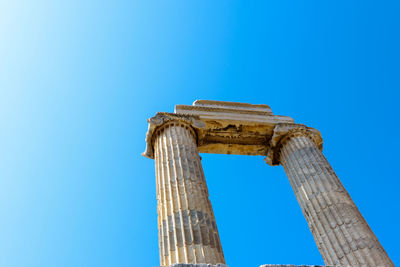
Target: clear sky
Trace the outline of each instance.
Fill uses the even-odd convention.
[[[275,114],[292,116],[296,122],[320,129],[324,138],[324,153],[395,264],[400,265],[399,151],[400,51],[400,1],[227,1],[174,1],[76,1],[4,1],[0,2],[0,266],[9,267],[141,267],[158,265],[157,219],[154,162],[140,155],[145,147],[146,119],[161,111],[172,112],[175,104],[190,104],[198,98],[270,105]],[[255,266],[268,263],[317,264],[323,263],[282,167],[269,167],[259,156],[202,155],[205,173],[227,263],[230,267]]]

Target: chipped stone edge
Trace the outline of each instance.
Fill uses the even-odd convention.
[[[149,124],[148,129],[145,140],[146,142],[146,146],[145,150],[142,154],[142,156],[152,159],[154,159],[154,154],[152,142],[153,142],[153,135],[157,130],[160,127],[166,123],[172,121],[179,121],[188,124],[194,128],[201,129],[205,129],[205,123],[199,119],[199,116],[193,115],[179,114],[163,112],[159,112],[154,116],[147,120]]]
[[[258,108],[271,110],[270,106],[266,104],[254,104],[238,102],[227,101],[209,100],[204,100],[198,99],[200,100],[195,100],[192,105],[193,106],[227,106],[231,107],[250,108]]]
[[[269,147],[266,158],[264,159],[267,164],[273,166],[279,165],[279,158],[280,150],[283,144],[290,138],[294,136],[304,135],[310,137],[314,142],[318,148],[322,151],[323,147],[323,140],[320,131],[316,129],[305,126],[307,125],[301,124],[280,123],[275,126],[273,134],[269,142],[268,147]]]

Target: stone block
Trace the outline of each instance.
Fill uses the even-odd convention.
[[[200,153],[232,154],[245,155],[266,155],[268,147],[266,145],[267,140],[271,138],[275,126],[280,123],[295,123],[292,118],[285,116],[274,115],[268,105],[256,105],[244,103],[202,100],[197,100],[191,105],[179,105],[175,106],[175,114],[180,114],[188,116],[194,116],[204,123],[205,127],[196,129],[198,136],[198,148]]]

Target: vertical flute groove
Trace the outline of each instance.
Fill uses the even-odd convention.
[[[303,200],[301,204],[305,206],[302,207],[306,214],[305,218],[312,218],[309,223],[313,223],[315,219],[312,217],[311,212],[315,212],[314,206],[310,205],[308,210],[307,207],[307,202],[308,196],[305,190],[301,179],[305,180],[301,175],[300,169],[301,170],[300,166],[296,160],[296,156],[293,153],[292,147],[288,145],[288,146],[284,148],[285,152],[291,156],[289,157],[290,169],[293,169],[293,173],[296,175],[292,178],[297,182],[298,190],[298,194]],[[326,245],[329,255],[332,255],[331,260],[336,253],[334,248],[331,243],[325,229],[324,224],[317,220],[318,223],[316,225],[321,235],[320,236],[321,242]]]
[[[168,202],[167,211],[167,218],[164,219],[168,222],[168,236],[170,253],[170,258],[171,264],[177,261],[177,255],[175,243],[176,237],[176,232],[175,230],[176,226],[172,218],[174,211],[174,199],[172,195],[171,180],[174,178],[171,174],[171,166],[170,162],[171,160],[169,156],[168,149],[169,149],[168,145],[168,138],[167,134],[170,126],[166,127],[162,136],[164,152],[164,156],[166,160],[166,180],[165,178],[166,184],[167,189],[168,187],[167,198]]]
[[[156,184],[157,198],[157,202],[160,203],[157,207],[157,214],[161,214],[163,208],[161,202],[162,204],[161,198],[162,200],[162,191],[160,179],[161,178],[159,173],[160,167],[160,162],[159,164],[160,159],[158,151],[156,148],[155,152],[156,158],[155,156],[156,176]],[[164,239],[163,231],[163,227],[162,223],[161,216],[158,216],[159,239],[159,253],[160,261],[161,265],[164,265],[164,255],[165,257],[164,248],[164,244],[163,237]]]
[[[316,215],[319,220],[323,221],[324,229],[327,234],[329,241],[335,252],[342,261],[342,264],[353,265],[353,263],[349,256],[343,253],[344,249],[342,243],[343,242],[335,242],[335,240],[343,241],[340,231],[339,233],[336,228],[332,229],[331,224],[334,224],[336,219],[334,218],[328,218],[327,214],[320,212],[326,207],[326,203],[323,203],[323,199],[319,198],[319,192],[325,191],[323,187],[319,188],[317,187],[322,185],[319,183],[320,179],[314,177],[315,171],[310,165],[309,161],[305,160],[305,156],[304,152],[301,148],[300,144],[302,137],[299,137],[299,142],[295,143],[291,142],[292,147],[292,151],[297,154],[297,163],[302,166],[300,168],[304,177],[305,183],[313,185],[313,190],[310,196],[313,195],[315,196],[308,202],[312,207]],[[335,264],[339,264],[336,261]]]
[[[190,251],[193,256],[193,262],[199,262],[201,259],[199,254],[194,243],[194,235],[195,233],[193,228],[194,220],[193,222],[189,211],[195,209],[193,197],[187,197],[190,196],[194,196],[193,184],[190,180],[191,175],[189,169],[189,165],[190,165],[188,156],[186,152],[184,141],[184,135],[185,131],[180,128],[176,128],[180,133],[180,138],[179,143],[180,147],[180,151],[182,154],[181,158],[181,162],[184,163],[185,169],[184,167],[185,173],[184,178],[185,182],[188,186],[188,191],[186,195],[188,200],[187,219],[187,227],[190,234],[190,240],[187,241],[190,243]]]
[[[358,266],[394,266],[390,259],[357,208],[330,165],[311,139],[306,136],[292,136],[282,146],[280,153],[281,161],[303,212],[326,264],[331,265]]]
[[[337,224],[340,228],[337,229],[340,230],[343,237],[342,244],[345,248],[345,252],[350,254],[351,253],[353,257],[351,259],[351,264],[355,265],[360,263],[366,265],[367,263],[364,258],[361,256],[352,242],[352,240],[354,237],[348,229],[344,226],[344,219],[336,205],[332,205],[332,200],[328,196],[330,190],[333,191],[344,193],[346,192],[343,186],[338,179],[332,179],[337,183],[335,184],[329,183],[329,178],[318,163],[318,156],[316,154],[314,149],[308,149],[306,153],[308,154],[311,160],[309,162],[313,167],[317,173],[321,175],[321,179],[315,178],[316,181],[322,182],[324,189],[321,193],[321,197],[325,202],[328,207],[327,211],[329,212],[332,218],[334,218]],[[307,141],[306,137],[300,137],[301,144],[305,146],[307,145]]]
[[[178,160],[177,156],[175,152],[176,147],[176,143],[173,141],[178,139],[177,138],[172,131],[177,127],[171,127],[167,134],[170,142],[173,145],[168,148],[168,153],[170,153],[170,157],[176,161],[176,164],[173,164],[172,168],[175,178],[174,180],[171,180],[171,182],[175,181],[174,189],[174,198],[176,201],[177,206],[174,210],[174,215],[176,226],[176,239],[178,250],[177,249],[178,255],[177,259],[180,263],[181,261],[187,262],[187,256],[186,247],[183,245],[184,235],[182,223],[183,223],[182,214],[181,212],[176,212],[182,210],[182,201],[184,201],[184,197],[181,197],[180,192],[180,188],[182,177],[178,172],[177,164]]]
[[[196,177],[198,177],[197,183],[199,184],[200,192],[201,199],[203,200],[201,203],[202,207],[199,209],[206,211],[206,214],[210,215],[206,217],[203,217],[200,224],[201,237],[203,241],[208,246],[204,246],[211,258],[216,262],[220,260],[221,253],[223,259],[223,254],[222,249],[219,249],[219,247],[213,245],[215,244],[214,239],[219,240],[218,231],[214,232],[214,227],[211,222],[211,220],[207,217],[211,216],[214,219],[214,215],[210,200],[209,199],[208,189],[206,183],[203,169],[201,163],[200,158],[197,151],[191,151],[193,157],[196,158],[195,163],[195,167]],[[212,237],[213,242],[210,241]],[[185,133],[188,134],[188,132]]]
[[[204,262],[204,257],[203,253],[199,244],[200,243],[198,230],[197,225],[197,221],[196,212],[198,209],[198,205],[199,201],[198,196],[198,188],[195,182],[196,175],[193,175],[194,171],[192,166],[194,162],[192,156],[188,151],[189,147],[185,145],[181,148],[184,154],[184,159],[186,163],[186,168],[188,173],[187,180],[190,185],[191,190],[190,194],[191,198],[191,206],[189,214],[190,223],[190,227],[192,235],[192,239],[193,253],[195,256],[197,262]],[[192,142],[196,142],[193,138],[192,134],[182,128],[179,128],[180,133],[181,141],[183,145],[184,144],[184,140],[192,140]]]
[[[185,178],[184,171],[182,163],[182,156],[181,156],[179,147],[181,144],[180,136],[178,132],[178,128],[177,127],[173,127],[174,133],[174,135],[177,140],[178,141],[176,145],[177,147],[176,151],[177,151],[176,159],[179,166],[180,173],[179,173],[178,177],[180,177],[182,182],[183,194],[181,191],[180,193],[182,197],[181,199],[183,203],[180,208],[183,211],[184,210],[188,210],[188,197],[187,199],[188,191],[187,193]],[[190,233],[188,229],[187,230],[187,225],[186,220],[184,220],[185,217],[181,211],[180,214],[182,225],[183,247],[184,245],[185,261],[187,262],[191,262],[194,260],[194,256],[192,252],[191,254],[192,248],[188,246],[188,242]]]
[[[160,263],[163,267],[177,263],[203,263],[212,264],[225,263],[213,212],[209,199],[208,192],[193,131],[185,123],[174,122],[163,126],[154,137],[154,151],[156,166],[156,173],[158,210],[159,216],[158,221],[159,231]]]
[[[295,195],[300,205],[302,211],[307,220],[309,226],[313,231],[312,232],[313,234],[315,230],[316,235],[314,235],[316,242],[317,246],[319,250],[325,253],[321,253],[323,258],[325,262],[332,262],[332,256],[328,248],[326,243],[322,239],[322,234],[320,230],[320,226],[318,222],[314,222],[313,218],[309,216],[308,212],[305,209],[305,204],[303,199],[298,192],[298,188],[301,186],[296,182],[296,175],[289,166],[293,166],[293,163],[291,162],[286,150],[283,148],[281,152],[283,156],[281,160],[283,166],[288,177],[290,177],[289,181],[295,193]]]
[[[165,162],[164,156],[162,153],[161,155],[162,139],[158,137],[157,142],[158,143],[157,147],[159,159],[161,161],[160,168],[158,172],[160,175],[160,180],[159,178],[162,188],[162,199],[159,203],[159,204],[162,208],[162,213],[158,216],[161,216],[163,233],[164,258],[164,262],[165,266],[170,264],[169,258],[170,260],[169,254],[170,248],[169,250],[168,233],[168,222],[167,220],[163,220],[163,218],[167,218],[167,213],[168,213],[167,209],[168,204],[165,177],[166,176],[164,172],[166,163]]]
[[[359,262],[355,263],[360,264],[378,265],[385,261],[384,254],[390,260],[387,256],[379,242],[355,205],[339,180],[333,170],[330,166],[326,166],[327,171],[333,175],[335,179],[334,179],[343,193],[349,200],[349,204],[348,209],[355,211],[353,219],[356,218],[358,223],[354,224],[356,231],[348,231],[348,229],[344,223],[340,224],[340,229],[346,233],[348,233],[347,246],[349,250],[353,251],[355,257]],[[320,166],[318,163],[321,162],[327,162],[324,156],[320,153],[315,153],[319,150],[311,149],[315,165]],[[342,214],[336,205],[331,205],[332,209],[334,209],[337,213],[337,218],[344,219]],[[374,251],[370,253],[363,249],[366,245],[369,249],[378,250],[379,252]],[[364,229],[356,229],[360,227]],[[324,176],[327,173],[323,172]],[[361,237],[362,234],[365,237]],[[367,252],[369,256],[365,254]],[[382,251],[384,252],[382,255]]]

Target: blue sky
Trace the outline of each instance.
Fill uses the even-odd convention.
[[[269,104],[275,114],[292,116],[296,122],[320,129],[324,138],[324,153],[395,264],[400,266],[399,193],[399,130],[400,72],[399,1],[241,1],[40,1],[0,1],[0,10],[0,266],[15,267],[158,266],[158,254],[154,162],[140,155],[145,146],[146,119],[161,111],[172,112],[175,104],[191,104],[196,98]],[[257,266],[268,263],[319,264],[323,263],[282,167],[270,167],[259,157],[224,155],[202,155],[205,173],[226,259],[228,266]]]

